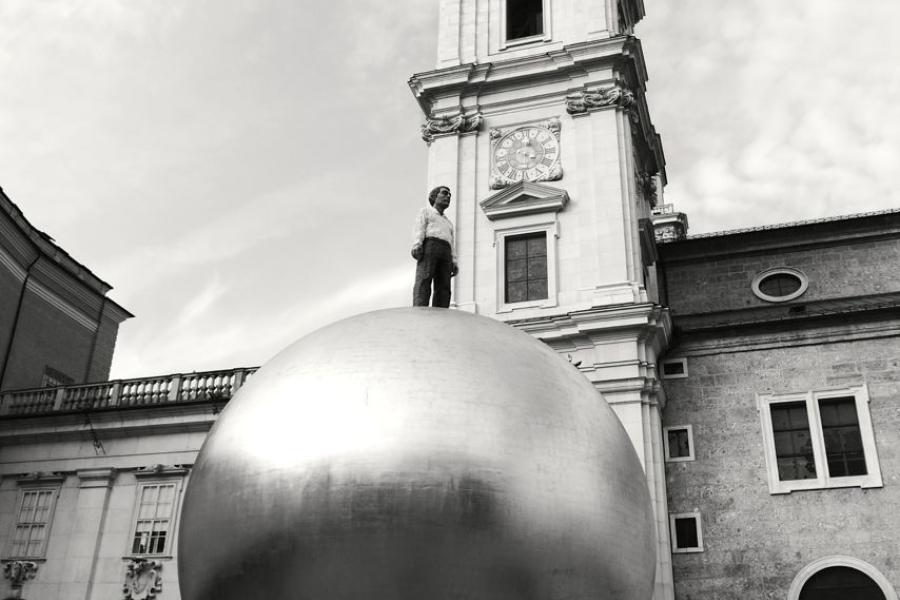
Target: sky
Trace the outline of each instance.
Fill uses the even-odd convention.
[[[414,265],[408,253],[411,221],[424,199],[427,149],[418,132],[423,117],[406,83],[409,75],[434,68],[438,0],[333,0],[314,4],[282,0],[0,0],[0,185],[31,222],[113,287],[110,297],[136,315],[121,326],[111,374],[112,379],[259,365],[297,338],[329,322],[368,310],[409,304]],[[649,74],[647,93],[652,120],[663,141],[669,182],[663,199],[688,214],[691,234],[899,207],[896,178],[900,163],[900,37],[893,31],[900,20],[900,3],[884,0],[688,0],[647,2],[647,16],[634,31],[642,41]]]

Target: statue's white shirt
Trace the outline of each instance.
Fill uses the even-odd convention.
[[[444,240],[450,244],[453,263],[456,264],[457,260],[454,237],[454,230],[453,225],[447,217],[438,212],[433,206],[429,205],[422,208],[416,218],[413,236],[413,248],[421,247],[426,237],[430,237]]]

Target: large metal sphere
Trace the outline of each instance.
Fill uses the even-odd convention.
[[[653,522],[645,475],[626,433],[608,405],[580,373],[543,344],[503,323],[451,310],[414,308],[373,312],[336,323],[299,340],[264,366],[227,406],[203,446],[187,487],[178,547],[179,577],[183,600],[507,600],[648,599],[652,591],[655,561]]]

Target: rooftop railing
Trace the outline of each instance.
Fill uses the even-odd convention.
[[[259,368],[251,367],[219,371],[184,373],[142,378],[117,380],[97,383],[5,391],[0,396],[0,416],[33,415],[127,407],[146,407],[209,400],[227,401]]]

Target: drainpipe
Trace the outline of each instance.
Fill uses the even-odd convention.
[[[2,366],[0,369],[0,389],[3,389],[3,384],[18,326],[20,314],[22,309],[25,294],[28,282],[31,276],[31,272],[33,267],[40,258],[39,254],[29,265],[26,270],[26,274],[22,284],[14,317],[13,326],[7,344],[6,351],[4,355]]]
[[[106,296],[103,296],[99,313],[97,320],[97,328],[92,339],[87,362],[83,379],[84,384],[89,382],[91,366],[92,366],[96,347],[102,323],[102,319],[105,312],[105,307],[108,300]]]

